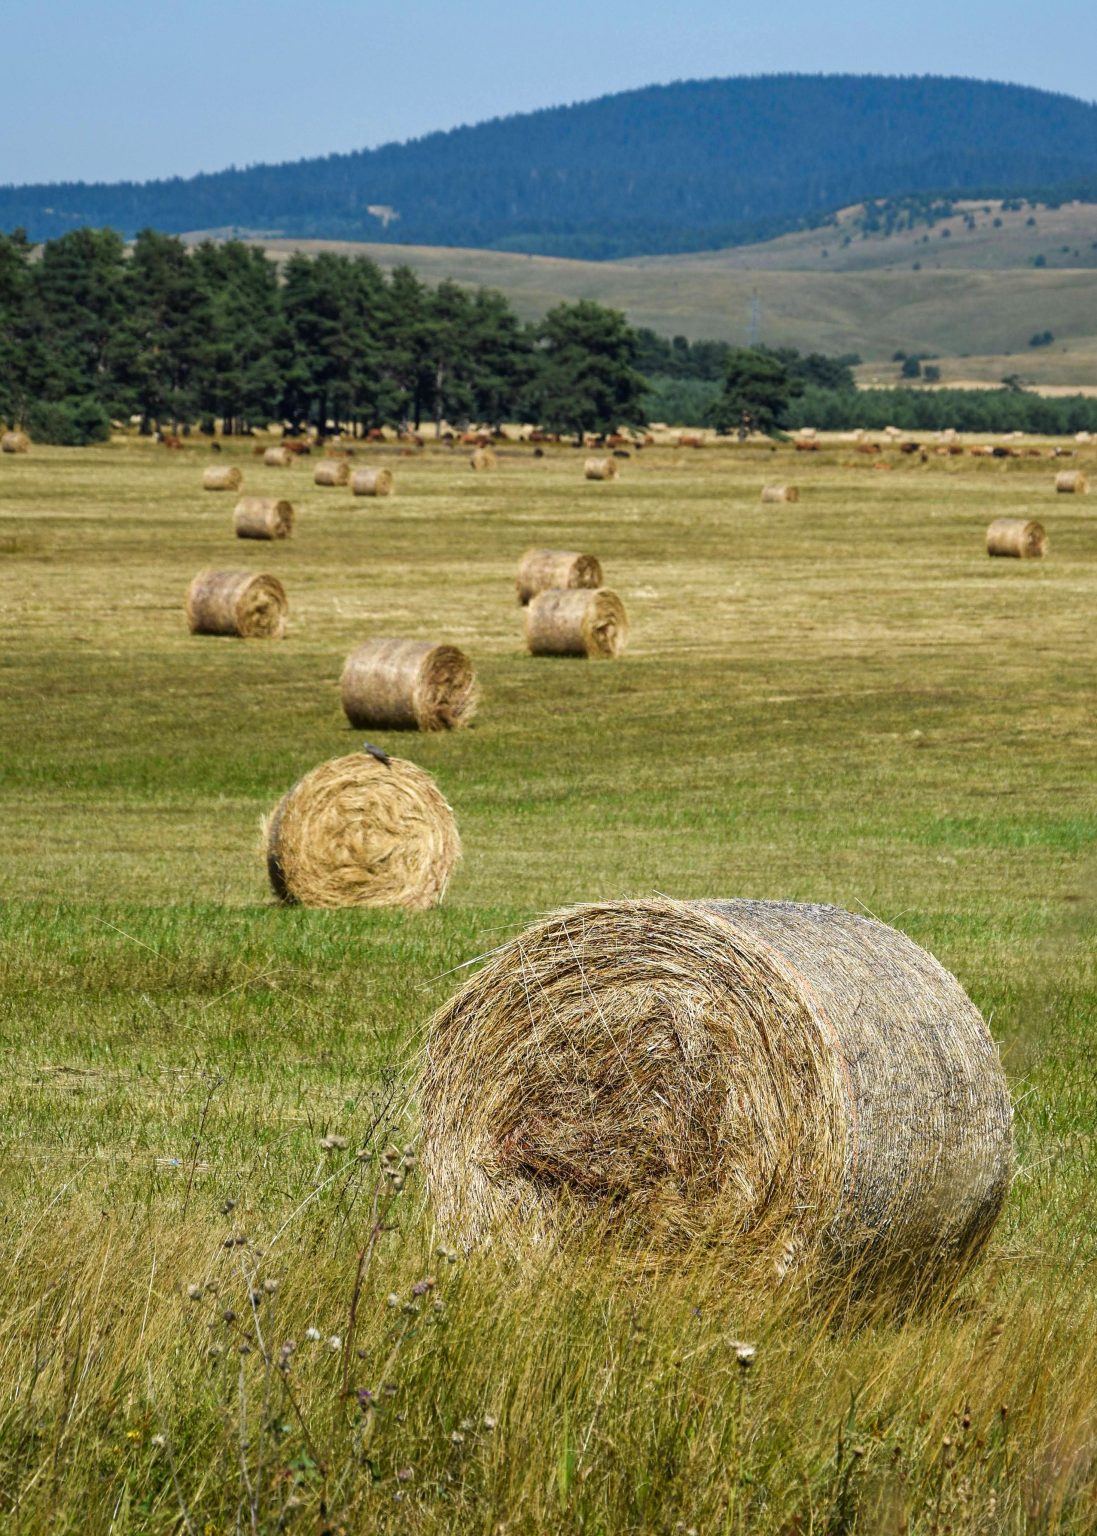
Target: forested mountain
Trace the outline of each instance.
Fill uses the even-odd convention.
[[[788,75],[685,82],[622,93],[581,104],[513,116],[372,150],[143,184],[0,187],[0,230],[22,226],[37,241],[83,225],[110,226],[129,236],[147,226],[163,231],[247,229],[287,235],[468,246],[600,258],[714,248],[788,232],[852,202],[921,192],[1097,195],[1097,105],[1025,87],[961,79]]]

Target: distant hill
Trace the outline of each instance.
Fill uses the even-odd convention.
[[[169,232],[216,228],[260,231],[272,235],[484,248],[596,259],[710,249],[768,238],[816,223],[830,211],[863,201],[928,193],[981,196],[1053,192],[1097,198],[1097,105],[1025,87],[961,79],[783,75],[686,82],[631,91],[585,103],[499,119],[373,150],[141,184],[68,184],[0,188],[0,229],[22,225],[36,241],[84,224],[113,226],[129,236],[147,225]]]

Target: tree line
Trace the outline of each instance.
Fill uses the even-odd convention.
[[[355,435],[383,425],[420,426],[424,420],[500,424],[504,419],[537,420],[552,432],[608,431],[643,418],[644,377],[635,366],[637,340],[620,313],[588,301],[555,307],[538,325],[523,324],[502,294],[486,287],[472,293],[448,280],[431,289],[404,265],[387,274],[366,256],[292,255],[281,269],[261,251],[238,241],[187,246],[176,237],[144,230],[129,249],[115,231],[84,228],[45,243],[38,257],[23,231],[0,237],[0,418],[20,424],[41,441],[78,444],[105,439],[112,419],[138,417],[143,431],[221,423],[224,433],[242,433],[283,420],[292,431],[333,426]]]

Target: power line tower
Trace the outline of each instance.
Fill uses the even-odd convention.
[[[756,290],[751,293],[750,316],[747,328],[747,345],[752,348],[758,345],[761,323],[761,304]]]

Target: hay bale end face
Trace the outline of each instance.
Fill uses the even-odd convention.
[[[460,855],[460,842],[452,810],[428,773],[407,761],[393,757],[386,763],[362,751],[327,762],[306,775],[284,795],[265,827],[267,871],[276,897],[288,904],[322,908],[398,906],[418,911],[439,904]]]
[[[234,531],[238,538],[269,540],[285,539],[291,536],[294,523],[294,509],[288,501],[271,498],[245,497],[239,500],[234,509]]]
[[[768,484],[763,487],[761,494],[761,500],[763,504],[797,503],[800,495],[798,487],[778,484]]]
[[[657,900],[584,906],[551,916],[504,946],[432,1019],[419,1091],[423,1128],[422,1164],[439,1224],[469,1247],[497,1235],[530,1240],[574,1229],[589,1220],[651,1259],[712,1245],[743,1265],[758,1259],[781,1275],[818,1257],[842,1277],[959,1273],[983,1245],[1004,1203],[1012,1170],[1012,1113],[1004,1076],[984,1021],[952,976],[907,937],[883,924],[830,907],[774,902]]]
[[[988,555],[1021,558],[1041,558],[1047,553],[1048,541],[1044,528],[1038,521],[1004,517],[993,520],[986,530],[986,546]]]
[[[282,638],[285,633],[289,602],[282,584],[273,576],[237,571],[207,571],[196,576],[188,589],[186,611],[190,631],[195,634],[226,635],[248,638]]]
[[[596,481],[606,481],[615,480],[619,473],[617,460],[611,456],[607,458],[588,458],[584,465],[584,474],[586,479]]]
[[[489,447],[477,447],[470,456],[469,461],[471,467],[477,471],[490,470],[496,468],[497,460],[495,452]]]
[[[533,597],[523,613],[526,646],[533,655],[575,656],[593,658],[618,658],[627,645],[629,626],[625,608],[617,594],[605,588],[593,589],[549,589]]]
[[[345,459],[329,459],[319,461],[314,471],[314,483],[319,486],[332,487],[340,487],[348,484],[350,477],[350,463]]]
[[[525,605],[540,592],[550,589],[595,589],[601,586],[603,578],[602,568],[596,557],[576,552],[545,549],[531,549],[524,553],[519,561],[516,584],[519,603]]]
[[[472,719],[479,699],[474,670],[463,652],[453,646],[397,639],[372,639],[357,647],[345,660],[340,686],[343,709],[354,728],[438,730],[463,727]]]
[[[386,497],[393,494],[394,484],[392,473],[386,468],[365,467],[354,471],[350,480],[351,489],[355,496]]]
[[[1086,474],[1079,470],[1071,470],[1058,473],[1055,479],[1055,489],[1058,494],[1086,494],[1089,488]]]
[[[30,449],[30,438],[23,432],[19,430],[9,430],[0,435],[0,451],[7,454],[21,454],[28,453]]]
[[[281,446],[267,447],[263,454],[263,461],[266,466],[287,468],[292,466],[295,456],[288,448]]]
[[[242,482],[242,473],[239,467],[232,465],[216,465],[208,467],[203,471],[202,482],[202,489],[209,491],[215,491],[238,490]]]

